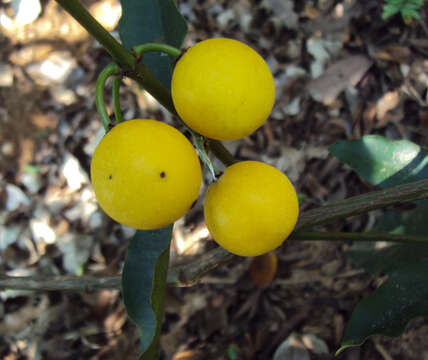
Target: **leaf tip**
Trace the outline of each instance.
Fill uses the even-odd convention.
[[[348,345],[342,345],[335,353],[335,357],[336,357],[341,354],[344,350],[354,345],[346,344]]]

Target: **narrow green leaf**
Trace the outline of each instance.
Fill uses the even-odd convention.
[[[132,238],[127,250],[122,276],[122,290],[124,302],[128,316],[136,324],[140,331],[140,336],[141,346],[143,353],[141,359],[146,360],[150,360],[157,359],[159,348],[159,339],[163,315],[165,290],[166,286],[166,277],[168,268],[170,239],[172,234],[172,225],[161,229],[150,231],[137,231],[136,235]]]
[[[149,42],[155,42],[164,43],[179,48],[181,47],[187,32],[187,25],[184,19],[179,12],[175,3],[173,0],[120,0],[122,7],[122,16],[119,23],[119,32],[123,45],[130,50],[133,46]],[[144,55],[145,63],[154,76],[169,90],[173,67],[171,58],[165,54],[157,53],[148,53]]]
[[[346,141],[340,141],[330,146],[329,151],[340,160],[351,167],[355,171],[364,179],[374,185],[384,188],[426,178],[428,177],[428,152],[416,144],[406,140],[391,140],[382,136],[374,135],[367,135],[358,140]]]
[[[416,9],[409,8],[401,11],[402,17],[405,21],[409,19],[413,19],[418,20],[420,19],[420,16]]]
[[[394,5],[384,5],[382,13],[382,18],[383,20],[387,19],[392,16],[399,12],[401,10]]]
[[[406,326],[409,321],[419,316],[428,314],[428,278],[426,275],[428,272],[428,258],[424,258],[390,273],[389,278],[374,292],[369,296],[361,301],[356,307],[350,321],[347,325],[341,346],[336,355],[348,347],[361,345],[368,337],[378,334],[390,337],[395,337],[401,335],[404,331]]]

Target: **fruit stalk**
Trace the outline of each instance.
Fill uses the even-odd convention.
[[[101,118],[106,133],[109,129],[110,123],[110,118],[108,114],[105,106],[104,95],[104,90],[106,81],[110,76],[117,75],[119,71],[117,64],[111,63],[105,67],[99,75],[96,82],[96,98],[95,96],[97,110]]]
[[[134,52],[139,56],[142,56],[144,53],[149,52],[161,52],[170,55],[174,57],[178,57],[181,53],[182,52],[178,49],[172,46],[166,44],[156,43],[144,43],[146,44],[138,45],[133,47]]]
[[[118,76],[114,76],[113,81],[112,93],[113,101],[113,105],[115,117],[117,123],[121,123],[123,120],[123,118],[120,105],[120,98],[119,94],[120,86],[120,77]]]

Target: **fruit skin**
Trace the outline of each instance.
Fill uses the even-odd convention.
[[[262,125],[269,115],[273,107],[275,95],[274,80],[267,64],[255,50],[243,43],[232,39],[222,38],[215,38],[200,42],[189,49],[176,64],[173,74],[171,88],[173,101],[176,109],[181,118],[190,128],[207,137],[219,140],[235,140],[249,135]]]
[[[198,196],[201,184],[201,167],[195,150],[186,137],[173,127],[155,120],[141,119],[135,119],[121,123],[108,132],[98,145],[94,153],[91,164],[91,178],[96,197],[102,209],[111,217],[119,223],[138,229],[146,230],[160,228],[172,223],[186,213]]]
[[[207,227],[216,242],[231,253],[243,256],[255,256],[263,254],[277,248],[290,235],[297,221],[299,212],[297,195],[293,186],[287,177],[276,168],[258,161],[243,161],[226,168],[224,173],[217,182],[210,185],[207,191],[204,204],[204,214]]]

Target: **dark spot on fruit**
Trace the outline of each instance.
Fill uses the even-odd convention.
[[[113,176],[111,173],[108,177],[109,180],[112,180]]]
[[[163,170],[160,174],[161,179],[162,178],[165,178],[166,176],[166,174]]]

